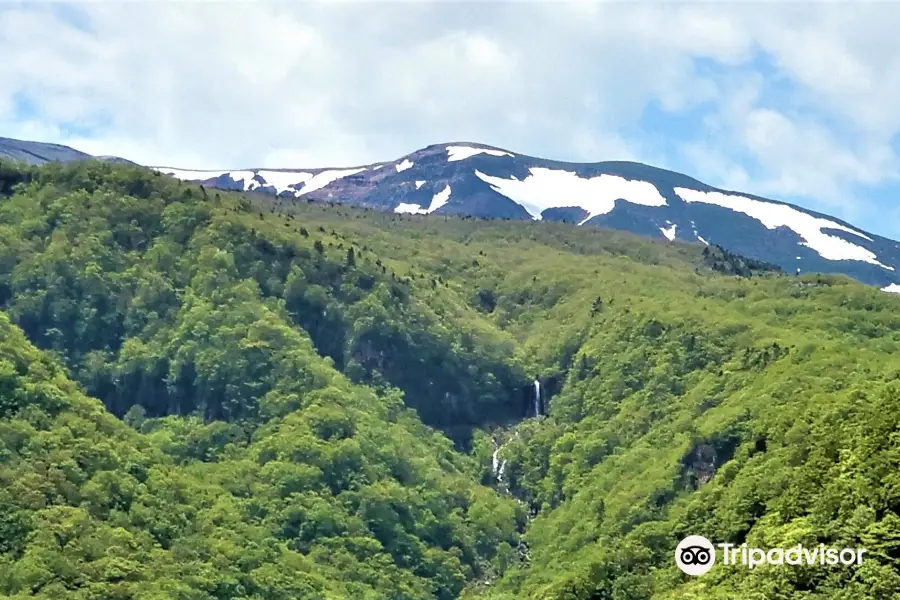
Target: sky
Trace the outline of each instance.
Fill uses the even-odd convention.
[[[431,144],[455,141],[480,142],[528,155],[571,161],[634,160],[682,172],[711,185],[790,202],[838,217],[871,232],[900,240],[900,6],[891,2],[577,2],[416,0],[383,2],[330,0],[319,2],[96,0],[79,4],[3,0],[0,11],[0,136],[66,144],[91,154],[118,155],[147,165],[202,169],[334,167],[390,160]]]

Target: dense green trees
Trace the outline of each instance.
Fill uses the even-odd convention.
[[[273,391],[265,406],[276,415],[254,432],[235,423],[175,417],[148,419],[131,410],[127,419],[140,433],[103,410],[100,403],[80,393],[54,361],[32,348],[4,316],[0,315],[0,533],[0,594],[82,598],[145,598],[168,597],[213,598],[347,598],[357,593],[366,598],[456,598],[466,581],[485,571],[499,544],[516,544],[517,505],[478,485],[465,475],[468,463],[437,435],[426,430],[390,395],[384,398],[350,384],[332,372],[330,386],[304,392],[296,407]]]
[[[477,468],[405,408],[401,394],[386,381],[380,393],[354,384],[334,368],[357,335],[351,306],[367,297],[399,300],[377,276],[312,254],[281,237],[266,237],[224,211],[217,213],[178,184],[140,171],[91,164],[44,169],[0,206],[2,273],[8,314],[47,355],[34,350],[3,315],[0,319],[0,455],[2,555],[0,594],[82,598],[453,598],[467,581],[489,572],[499,543],[516,544],[522,516],[515,502],[477,485],[469,474]],[[68,381],[58,363],[123,421],[119,421]],[[332,357],[318,354],[331,332],[345,331]],[[309,331],[299,325],[310,318]]]
[[[341,257],[325,252],[321,239],[314,240],[315,252],[306,239],[267,223],[232,217],[187,194],[191,188],[134,168],[122,171],[103,164],[88,163],[74,167],[50,166],[2,207],[5,235],[18,237],[0,249],[9,314],[40,347],[59,352],[91,393],[119,415],[138,403],[154,416],[200,412],[205,419],[256,419],[259,400],[272,390],[271,369],[292,370],[296,377],[317,378],[300,356],[274,352],[288,340],[301,345],[293,328],[299,326],[309,335],[318,353],[331,358],[337,368],[370,385],[400,387],[426,422],[451,432],[463,444],[474,426],[518,417],[518,395],[510,392],[526,379],[513,362],[511,345],[493,342],[493,331],[469,332],[461,319],[437,314],[411,297],[407,285],[388,278],[368,260],[359,265],[352,247]],[[431,381],[418,376],[424,368]]]
[[[139,168],[89,162],[28,169],[0,166],[0,597],[163,599],[313,599],[532,598],[553,600],[703,598],[893,598],[900,593],[900,501],[898,435],[900,428],[900,299],[834,275],[791,277],[716,248],[656,242],[621,233],[549,223],[507,223],[388,214],[203,190]],[[674,567],[671,551],[686,534],[767,547],[800,543],[866,547],[870,557],[860,567],[721,569],[691,580]],[[541,381],[550,415],[522,420],[531,409],[534,376]],[[491,472],[496,447],[505,465],[501,482]]]

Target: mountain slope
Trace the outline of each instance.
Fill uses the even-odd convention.
[[[479,217],[563,221],[583,226],[603,226],[655,237],[719,245],[735,253],[776,264],[788,271],[845,273],[864,282],[882,287],[900,283],[900,248],[896,242],[858,229],[838,219],[787,204],[755,196],[716,189],[686,176],[635,162],[568,163],[525,156],[485,145],[460,142],[430,146],[393,161],[344,169],[196,171],[157,167],[160,171],[182,179],[224,189],[265,192],[283,196],[347,204],[402,213],[453,214]]]
[[[879,600],[900,595],[900,461],[896,441],[900,415],[900,299],[841,276],[789,276],[720,249],[563,224],[408,215],[204,189],[131,166],[84,162],[0,172],[0,310],[0,381],[0,596],[211,600],[280,598],[626,600],[785,598]],[[866,547],[869,557],[858,567],[719,569],[693,580],[676,569],[671,553],[686,532],[738,544]],[[456,447],[424,422],[456,436]]]
[[[403,334],[404,312],[423,320],[431,317],[391,293],[404,291],[372,266],[347,269],[342,260],[307,253],[300,236],[257,231],[259,220],[208,205],[197,192],[138,168],[90,162],[20,171],[19,194],[0,194],[0,407],[0,598],[267,600],[411,600],[456,598],[467,581],[485,576],[500,545],[516,545],[524,514],[515,502],[478,483],[481,467],[406,409],[396,388],[362,386],[336,370],[327,340],[348,339],[347,354],[390,343],[378,337]],[[485,370],[492,368],[490,341],[464,324],[442,339],[423,333],[409,352],[428,360],[435,383],[456,375],[452,361],[464,372],[473,371],[472,357],[464,351],[443,361],[440,352],[456,333],[469,333]],[[470,374],[464,391],[490,407],[492,389]],[[364,338],[355,344],[343,326],[356,324]],[[350,318],[356,313],[372,312],[368,325]],[[353,372],[357,379],[370,379],[364,364]]]
[[[63,162],[90,159],[91,155],[62,145],[18,140],[0,137],[0,160],[8,159],[34,165],[38,165],[53,161]]]
[[[95,157],[67,146],[56,144],[18,140],[0,137],[0,161],[7,159],[31,165],[40,165],[49,162],[65,162],[87,160],[94,158],[106,161],[136,165],[132,161],[112,156]]]
[[[181,179],[227,190],[252,191],[315,201],[328,201],[400,213],[461,215],[490,218],[547,220],[618,229],[653,237],[717,245],[739,254],[777,265],[789,272],[842,273],[890,292],[900,291],[900,245],[895,241],[860,230],[843,221],[795,206],[751,195],[716,189],[687,176],[638,163],[621,162],[569,163],[526,156],[482,144],[461,142],[433,145],[396,160],[350,168],[282,169],[245,169],[230,171],[198,171],[156,166],[159,171]],[[62,146],[0,138],[0,159],[5,157],[30,164],[88,159],[90,155]],[[96,157],[106,161],[135,164],[119,157]]]

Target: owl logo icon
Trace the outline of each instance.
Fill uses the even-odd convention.
[[[705,574],[711,569],[715,562],[716,555],[714,546],[708,539],[702,536],[693,535],[685,538],[677,545],[675,552],[675,561],[678,567],[685,573],[692,576],[697,576]]]

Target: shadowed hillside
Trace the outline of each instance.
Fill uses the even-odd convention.
[[[0,166],[0,549],[0,597],[162,599],[513,599],[893,598],[900,593],[896,431],[900,423],[900,298],[836,275],[786,276],[776,267],[711,246],[652,240],[623,232],[553,223],[399,214],[203,188],[135,166],[89,161],[70,165]],[[868,548],[867,561],[854,567],[718,569],[699,579],[682,575],[671,558],[677,542],[687,534],[764,547],[825,544]]]

